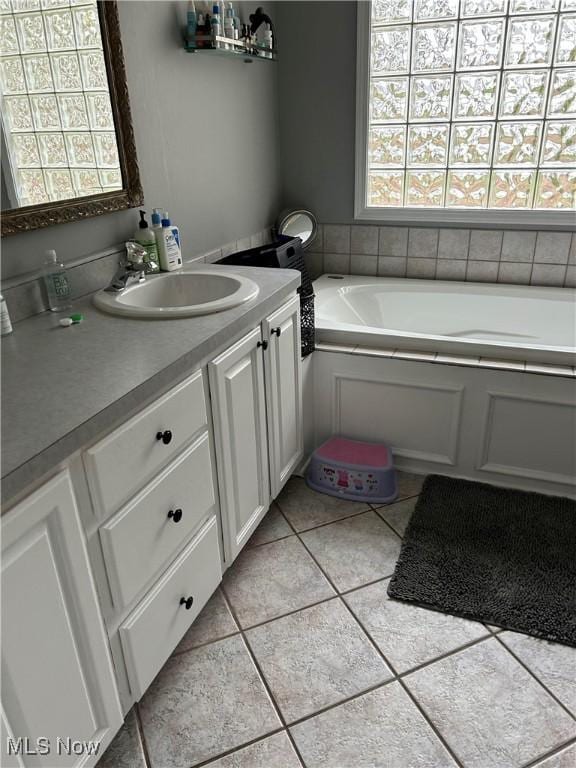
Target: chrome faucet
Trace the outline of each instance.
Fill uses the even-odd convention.
[[[154,263],[147,260],[147,253],[144,247],[140,244],[134,241],[126,241],[126,254],[119,260],[119,268],[111,282],[104,290],[107,292],[119,293],[136,283],[144,282],[146,272],[158,271],[158,266]]]
[[[140,262],[122,261],[118,270],[111,282],[104,290],[107,292],[119,293],[134,284],[144,282],[147,266],[145,262]]]

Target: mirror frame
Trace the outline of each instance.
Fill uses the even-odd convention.
[[[3,237],[57,224],[76,221],[142,205],[144,197],[139,172],[121,39],[117,0],[98,0],[97,4],[101,30],[104,56],[108,78],[110,96],[114,120],[123,185],[123,189],[88,196],[44,203],[1,212],[1,233]]]

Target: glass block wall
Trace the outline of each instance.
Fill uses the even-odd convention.
[[[98,15],[95,0],[0,0],[0,82],[4,131],[9,155],[3,161],[3,172],[11,174],[20,206],[107,192],[123,188]]]
[[[508,209],[576,209],[576,0],[373,0],[372,5],[371,34],[367,205],[377,207],[440,207]]]

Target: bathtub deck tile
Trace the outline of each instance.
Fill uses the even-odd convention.
[[[355,351],[357,345],[344,345],[326,342],[316,342],[315,347],[316,351],[337,352],[351,354]]]
[[[526,362],[521,361],[502,359],[494,359],[486,357],[480,357],[479,366],[489,368],[519,371],[524,371],[526,366]]]
[[[436,353],[435,362],[442,364],[448,364],[466,366],[478,366],[480,360],[479,356],[470,356],[446,354],[442,353]]]
[[[530,373],[536,373],[549,375],[572,376],[574,369],[570,366],[565,366],[542,363],[533,363],[527,360],[525,370]]]
[[[394,355],[397,350],[393,348],[382,348],[366,346],[360,346],[360,345],[354,348],[354,354],[363,355],[374,357],[385,357],[389,358],[394,356]]]
[[[397,349],[393,356],[394,358],[411,360],[433,362],[436,356],[435,352],[422,351],[418,351],[405,349]]]

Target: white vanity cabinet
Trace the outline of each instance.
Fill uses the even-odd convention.
[[[0,764],[32,766],[93,766],[123,721],[111,660],[77,508],[68,471],[64,471],[6,514],[2,522],[2,686],[3,730],[12,736],[14,745],[21,737],[20,748],[29,754],[9,755],[10,743],[2,739]],[[77,742],[102,742],[97,755],[67,754],[68,738]],[[41,736],[49,741],[36,743]]]
[[[230,565],[243,547],[269,507],[271,499],[276,497],[302,456],[302,407],[299,308],[299,297],[294,297],[238,342],[209,364],[209,374],[218,469],[222,522],[224,532],[226,565]]]
[[[142,696],[221,581],[223,569],[230,566],[303,456],[299,298],[295,295],[229,348],[121,423],[68,461],[67,468],[2,517],[2,692],[1,731],[25,748],[35,749],[37,738],[46,737],[53,750],[45,755],[8,755],[8,740],[2,739],[1,766],[93,766],[122,723],[122,715]],[[54,754],[57,744],[69,737],[76,742],[100,741],[102,746],[97,755]]]
[[[222,520],[225,540],[225,559],[229,565],[245,544],[269,506],[270,496],[263,347],[264,343],[260,325],[209,364],[209,371],[217,460]]]
[[[128,704],[140,698],[219,584],[222,576],[222,563],[218,517],[219,510],[209,413],[206,371],[202,369],[195,372],[84,452],[84,464],[96,515],[101,521],[97,529],[105,571],[101,583],[106,583],[112,603],[107,612],[108,627],[116,663],[125,666],[129,695],[122,689],[122,697]]]
[[[303,451],[302,380],[299,297],[295,297],[266,319],[263,324],[263,335],[269,344],[264,356],[269,438],[270,470],[271,490],[272,498],[276,498],[302,459]]]

